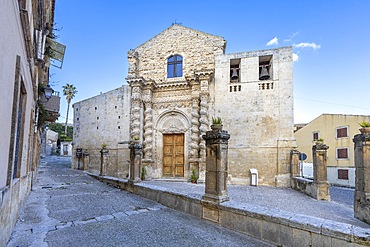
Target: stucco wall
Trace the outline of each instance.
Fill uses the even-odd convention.
[[[370,121],[370,116],[358,115],[330,114],[323,114],[309,123],[305,126],[294,133],[298,147],[298,150],[307,154],[307,160],[304,162],[312,162],[312,146],[314,143],[312,137],[313,132],[319,132],[319,138],[323,138],[325,144],[329,146],[327,153],[328,157],[327,165],[334,167],[354,167],[354,157],[353,153],[354,147],[353,139],[354,135],[359,134],[359,123],[363,121]],[[336,147],[349,147],[349,159],[342,159],[338,160],[336,157]],[[336,138],[336,129],[339,127],[344,127],[348,126],[348,137]]]
[[[328,171],[328,181],[333,184],[354,187],[355,183],[354,182],[355,177],[354,170],[354,146],[353,139],[354,135],[359,134],[359,123],[363,121],[370,121],[370,116],[360,115],[329,114],[328,114],[323,114],[318,117],[294,133],[298,147],[298,150],[303,153],[307,154],[307,158],[304,162],[312,162],[312,145],[314,145],[313,136],[313,132],[319,132],[319,138],[323,138],[325,144],[329,146],[327,153],[328,157],[327,161]],[[348,159],[337,159],[336,154],[336,148],[348,148]],[[336,138],[336,130],[340,127],[347,127],[348,133],[348,137]],[[338,179],[338,169],[343,169],[348,170],[348,180]]]
[[[74,117],[73,150],[72,154],[73,160],[73,167],[77,167],[78,160],[75,156],[76,152],[76,148],[82,148],[84,152],[88,152],[90,156],[89,158],[90,162],[88,169],[93,172],[98,173],[100,170],[100,150],[103,143],[107,144],[107,149],[112,151],[109,152],[111,162],[116,163],[118,158],[119,165],[127,165],[130,160],[121,158],[123,152],[127,154],[128,144],[118,144],[120,142],[129,140],[130,110],[130,89],[127,85],[80,102],[73,104],[74,112]],[[112,176],[117,174],[111,174]]]

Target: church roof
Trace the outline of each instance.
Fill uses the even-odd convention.
[[[146,44],[151,42],[159,38],[159,36],[161,36],[170,31],[173,29],[181,29],[195,33],[201,34],[207,36],[212,37],[215,39],[221,39],[225,41],[225,45],[226,47],[226,42],[224,38],[221,36],[213,35],[205,32],[199,31],[198,30],[183,26],[179,24],[172,24],[172,25],[152,38],[135,48],[136,49],[140,48]]]

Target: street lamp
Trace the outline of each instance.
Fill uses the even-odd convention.
[[[43,92],[46,99],[46,102],[42,102],[42,103],[46,103],[51,98],[53,93],[54,93],[54,91],[50,86],[50,85],[45,86],[47,87],[42,87],[41,90],[41,92]]]

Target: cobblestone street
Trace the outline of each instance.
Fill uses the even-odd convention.
[[[175,211],[157,203],[109,186],[92,178],[83,172],[70,169],[70,158],[52,156],[43,160],[39,168],[37,181],[34,185],[23,212],[20,216],[8,246],[115,246],[271,246],[268,244],[197,218]]]

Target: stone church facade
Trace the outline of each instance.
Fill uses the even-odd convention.
[[[204,181],[205,175],[206,149],[202,136],[210,127],[213,117],[221,117],[224,129],[228,131],[230,135],[228,156],[229,160],[229,182],[235,184],[250,184],[250,168],[258,169],[259,184],[275,186],[289,186],[290,170],[290,150],[294,143],[293,132],[293,108],[292,51],[291,47],[230,54],[225,54],[226,42],[222,37],[212,35],[175,24],[143,44],[128,52],[129,70],[126,80],[128,84],[114,90],[74,104],[74,154],[77,148],[82,148],[84,156],[79,159],[74,156],[73,167],[80,167],[96,173],[100,170],[100,150],[103,143],[107,145],[108,155],[107,175],[122,178],[128,177],[130,161],[128,143],[133,140],[140,142],[143,146],[142,164],[145,168],[147,179],[189,179],[192,168],[198,172],[200,181]]]

